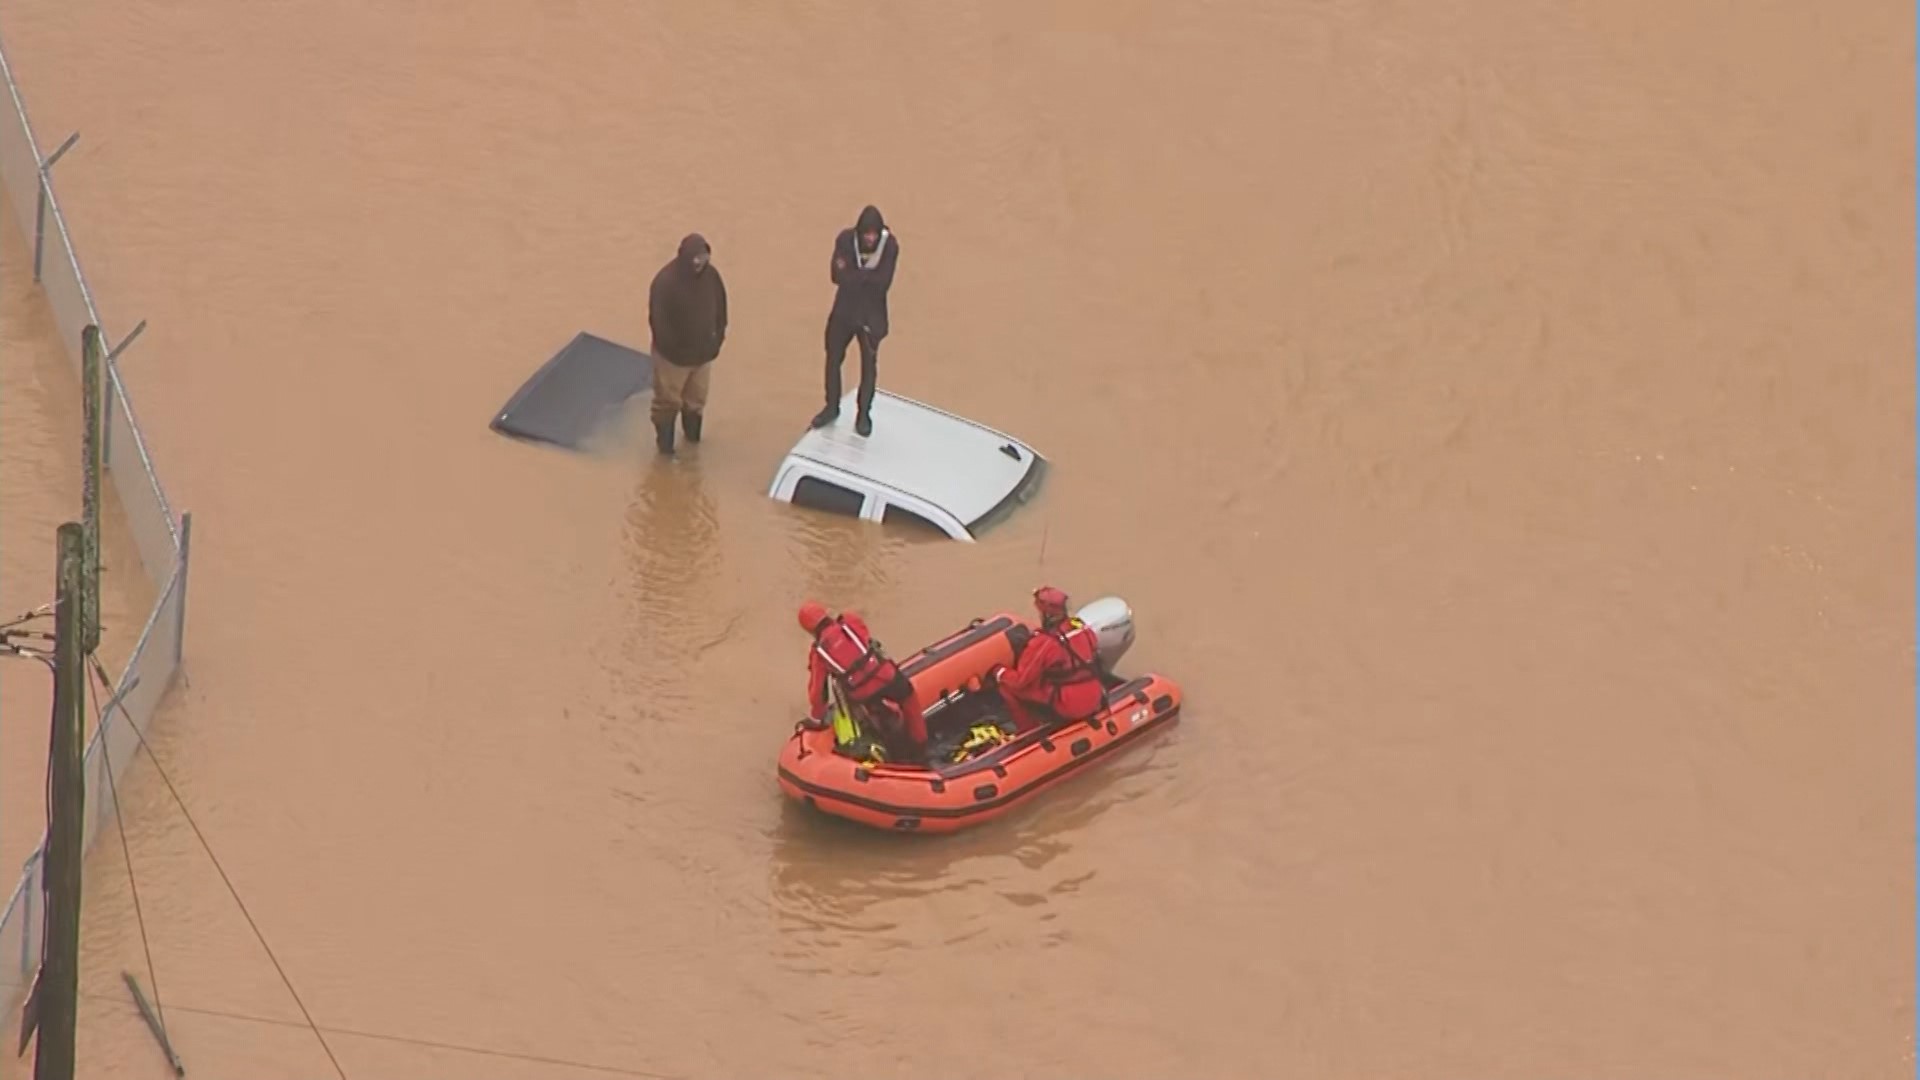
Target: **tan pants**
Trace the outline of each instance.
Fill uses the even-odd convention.
[[[653,362],[651,418],[656,425],[670,422],[683,412],[698,415],[703,412],[708,396],[711,362],[691,367],[682,367],[656,357]]]

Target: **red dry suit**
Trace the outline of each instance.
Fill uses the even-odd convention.
[[[1105,690],[1095,666],[1098,641],[1095,629],[1077,619],[1069,619],[1041,629],[1030,637],[1013,669],[1002,671],[997,680],[1001,697],[1019,730],[1024,733],[1055,719],[1071,721],[1085,720],[1097,714],[1105,704]]]
[[[926,720],[910,682],[893,661],[882,656],[874,647],[871,632],[858,614],[849,611],[828,620],[815,631],[814,644],[809,653],[809,716],[816,721],[824,720],[829,710],[828,678],[841,677],[851,703],[874,713],[887,713],[883,701],[897,708],[899,725],[913,752],[924,753],[927,742]]]

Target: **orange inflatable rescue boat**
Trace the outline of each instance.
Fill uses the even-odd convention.
[[[879,758],[849,722],[837,691],[834,724],[823,727],[798,726],[778,756],[778,782],[788,797],[826,813],[886,830],[931,833],[954,832],[999,817],[1042,789],[1108,757],[1127,744],[1178,718],[1183,694],[1175,683],[1154,673],[1125,678],[1112,674],[1113,666],[1134,641],[1133,613],[1123,599],[1107,597],[1084,606],[1076,616],[1097,631],[1100,676],[1108,689],[1103,709],[1089,720],[1055,723],[1018,736],[996,689],[981,682],[996,665],[1012,666],[1023,641],[1038,630],[1034,624],[1009,612],[978,621],[899,662],[925,708],[930,744],[929,763],[888,762]]]

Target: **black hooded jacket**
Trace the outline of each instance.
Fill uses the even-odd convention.
[[[892,283],[899,254],[899,240],[888,231],[881,236],[882,249],[876,265],[870,269],[862,268],[859,261],[859,234],[869,230],[886,230],[884,219],[876,207],[869,205],[863,209],[854,228],[842,230],[836,239],[831,267],[831,278],[838,288],[829,319],[853,327],[867,329],[875,341],[889,332],[887,296]]]
[[[728,324],[727,294],[718,269],[709,261],[704,271],[696,273],[690,263],[697,254],[710,254],[710,246],[698,233],[688,235],[681,243],[677,256],[656,274],[649,289],[649,319],[653,355],[685,368],[715,360],[723,344]]]

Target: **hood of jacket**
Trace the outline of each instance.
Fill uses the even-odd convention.
[[[703,236],[697,233],[692,233],[683,238],[679,246],[677,258],[682,269],[692,273],[694,258],[701,255],[711,256],[711,248]]]
[[[858,217],[855,228],[855,237],[862,250],[872,250],[866,246],[865,234],[869,232],[878,233],[886,228],[884,217],[877,207],[868,204],[862,211]]]

